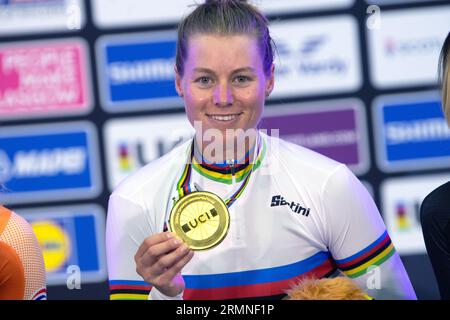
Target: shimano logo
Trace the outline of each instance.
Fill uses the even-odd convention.
[[[153,60],[146,60],[130,62],[117,62],[110,64],[108,71],[110,80],[113,85],[120,85],[134,83],[141,83],[157,81],[168,81],[173,79],[173,59],[155,59]]]
[[[450,131],[447,124],[443,118],[432,118],[428,119],[414,121],[396,122],[392,122],[386,125],[386,135],[389,145],[407,143],[417,143],[431,141],[445,140],[450,138]]]
[[[0,181],[6,181],[15,178],[26,178],[44,176],[55,176],[60,174],[71,175],[78,174],[84,171],[86,166],[86,160],[87,156],[85,148],[81,147],[73,147],[71,148],[61,148],[37,150],[20,151],[15,154],[13,160],[9,162],[9,159],[5,152],[0,152]]]
[[[271,207],[282,206],[289,206],[290,209],[295,213],[300,214],[307,217],[310,213],[310,208],[306,208],[301,206],[299,203],[286,201],[281,195],[276,195],[272,197],[271,203]]]

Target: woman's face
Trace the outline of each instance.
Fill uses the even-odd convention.
[[[247,35],[236,35],[228,36],[205,34],[200,34],[190,37],[188,44],[188,53],[185,62],[183,76],[176,74],[176,90],[184,99],[186,111],[189,120],[193,126],[195,121],[201,121],[203,133],[208,129],[219,129],[225,138],[225,129],[255,129],[262,115],[266,96],[272,91],[274,83],[274,68],[272,64],[270,76],[265,76],[261,55],[255,38]]]

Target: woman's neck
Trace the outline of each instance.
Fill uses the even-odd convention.
[[[211,141],[206,141],[197,135],[195,137],[194,155],[198,163],[204,164],[239,165],[252,163],[255,153],[255,149],[259,135],[255,129],[255,134],[240,136],[235,136],[231,138],[220,140],[214,139]]]

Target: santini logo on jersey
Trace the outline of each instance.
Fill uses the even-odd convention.
[[[305,208],[300,205],[300,204],[293,202],[288,202],[280,195],[272,196],[271,207],[288,205],[292,211],[296,213],[301,214],[306,217],[309,216],[310,210],[310,208]]]

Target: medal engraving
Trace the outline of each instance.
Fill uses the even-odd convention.
[[[171,231],[176,233],[192,250],[206,250],[218,245],[225,237],[228,231],[230,219],[228,209],[222,199],[213,193],[201,191],[202,192],[193,192],[183,197],[176,202],[170,213],[169,223]]]

